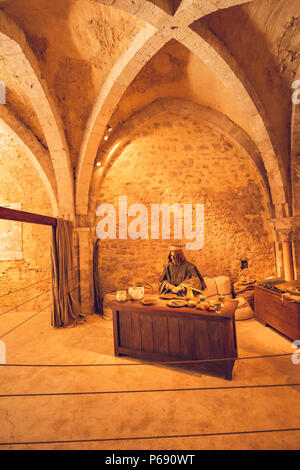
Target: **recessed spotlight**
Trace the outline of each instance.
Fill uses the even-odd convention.
[[[107,131],[110,132],[112,131],[112,127],[109,125],[107,125]]]
[[[101,162],[97,162],[96,165],[97,167],[101,167]]]
[[[106,134],[104,137],[105,142],[107,139],[108,141],[108,136]]]

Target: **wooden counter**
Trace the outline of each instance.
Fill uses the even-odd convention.
[[[159,300],[157,304],[150,306],[145,306],[139,301],[116,302],[113,306],[113,319],[115,356],[126,355],[152,361],[166,362],[171,361],[187,361],[179,367],[191,368],[210,373],[224,375],[226,379],[231,380],[235,359],[237,355],[237,345],[234,313],[238,304],[237,300],[226,300],[222,311],[218,314],[214,312],[204,311],[189,307],[177,308],[167,307],[167,301]],[[193,360],[210,360],[206,362],[189,363]],[[233,358],[232,360],[214,361],[211,360]]]

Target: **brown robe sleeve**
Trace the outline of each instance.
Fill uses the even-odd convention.
[[[183,282],[184,283],[188,280],[188,284],[200,290],[205,290],[207,287],[205,282],[202,276],[198,270],[196,266],[192,265],[188,271],[187,276]]]
[[[171,278],[168,266],[165,266],[160,280],[159,289],[159,293],[160,295],[167,292],[171,292],[171,291],[174,286],[170,281],[171,281]]]

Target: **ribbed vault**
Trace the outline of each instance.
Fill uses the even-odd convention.
[[[101,190],[100,188],[107,173],[127,146],[131,142],[133,134],[150,120],[159,115],[165,113],[171,113],[181,116],[187,116],[191,119],[195,116],[204,123],[209,123],[235,142],[242,149],[247,153],[251,162],[256,168],[264,190],[269,211],[270,217],[274,216],[274,207],[271,194],[272,192],[265,167],[259,151],[256,145],[246,132],[229,119],[226,115],[217,111],[186,100],[176,99],[160,99],[152,103],[133,115],[124,123],[115,130],[109,140],[100,150],[97,157],[97,161],[101,163],[101,168],[96,167],[94,170],[90,193],[89,194],[89,213],[92,219],[96,212],[96,197]]]
[[[67,146],[62,125],[46,83],[42,76],[38,63],[34,55],[29,46],[24,33],[3,11],[0,11],[0,45],[1,53],[18,79],[20,84],[29,98],[38,118],[46,139],[53,165],[57,187],[58,203],[59,213],[67,217],[72,217],[74,213],[73,194],[73,185]]]
[[[79,163],[77,169],[76,212],[83,215],[87,214],[89,189],[95,158],[107,124],[123,93],[137,74],[150,59],[159,50],[172,38],[177,40],[213,69],[218,77],[235,97],[240,108],[248,120],[266,169],[271,188],[273,188],[272,198],[278,214],[282,214],[289,199],[285,170],[276,156],[268,130],[269,126],[261,112],[262,108],[256,95],[234,59],[216,37],[210,36],[209,41],[196,32],[189,28],[190,22],[213,11],[211,2],[200,3],[211,9],[195,13],[195,8],[199,7],[198,3],[186,2],[184,10],[179,6],[173,16],[150,2],[139,2],[130,5],[130,13],[141,17],[149,23],[136,35],[130,46],[115,64],[100,91],[87,124],[80,152]],[[129,3],[120,1],[103,2],[118,8],[126,8]],[[237,4],[237,2],[213,2],[219,8],[226,8]],[[185,11],[186,15],[180,16],[180,11]],[[188,20],[188,10],[191,14]]]

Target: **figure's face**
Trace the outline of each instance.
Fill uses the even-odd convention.
[[[171,260],[173,264],[178,264],[182,263],[183,256],[182,252],[178,250],[174,251],[171,250],[170,254]]]
[[[176,256],[174,251],[171,251],[170,254],[172,263],[175,263],[176,261]]]

